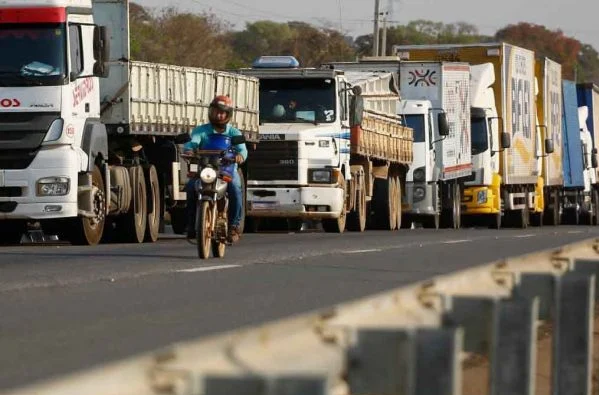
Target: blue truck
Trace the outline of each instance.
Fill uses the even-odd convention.
[[[596,174],[597,164],[596,155],[597,151],[593,144],[593,138],[587,126],[589,107],[584,104],[585,88],[581,85],[577,86],[575,82],[563,80],[563,120],[562,124],[563,146],[563,166],[564,186],[562,202],[562,224],[583,224],[596,225],[599,214],[599,194],[596,183],[597,178]]]

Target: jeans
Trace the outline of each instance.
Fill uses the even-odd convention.
[[[227,192],[229,201],[228,212],[228,226],[239,226],[241,221],[243,200],[241,181],[238,172],[234,170],[232,181],[228,183]],[[196,195],[195,181],[200,181],[195,179],[190,179],[187,183],[185,189],[187,197],[186,210],[187,208],[188,230],[194,230],[195,228],[197,193]]]

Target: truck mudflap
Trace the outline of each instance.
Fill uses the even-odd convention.
[[[331,219],[338,218],[341,213],[344,200],[343,189],[334,187],[313,187],[282,188],[249,188],[247,192],[247,216],[256,217],[266,217],[316,219]]]

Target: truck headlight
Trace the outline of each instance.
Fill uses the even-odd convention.
[[[419,182],[424,182],[426,177],[425,169],[424,167],[420,167],[420,168],[415,169],[413,173],[413,180]]]
[[[413,190],[413,198],[414,202],[420,201],[424,199],[426,195],[426,191],[424,187],[415,187]]]
[[[63,130],[64,122],[62,118],[59,118],[54,120],[48,129],[48,130],[43,141],[46,142],[55,141],[59,139],[62,135]]]
[[[202,169],[200,173],[200,177],[201,181],[208,184],[214,182],[216,179],[217,175],[215,170],[209,167],[205,167],[207,168]]]
[[[312,183],[332,183],[332,174],[331,170],[327,169],[319,169],[317,170],[310,170],[309,173],[309,182]]]
[[[64,196],[68,194],[70,190],[70,179],[66,177],[46,177],[38,180],[36,184],[37,196]]]

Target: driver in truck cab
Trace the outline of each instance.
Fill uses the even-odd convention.
[[[230,97],[222,95],[216,95],[210,104],[209,109],[209,123],[198,126],[194,128],[191,134],[191,140],[184,145],[183,150],[185,154],[193,154],[194,150],[201,149],[208,136],[215,133],[223,134],[230,137],[243,135],[238,129],[229,124],[233,110],[233,103]],[[245,143],[233,146],[237,152],[235,159],[236,163],[234,168],[232,181],[228,183],[228,187],[229,209],[228,213],[229,231],[228,237],[230,242],[235,242],[239,240],[240,234],[240,224],[242,213],[242,188],[240,178],[237,171],[238,165],[244,162],[247,158],[248,152]],[[196,206],[197,195],[194,186],[194,180],[190,179],[187,183],[185,189],[187,197],[187,238],[196,238],[195,224]]]

